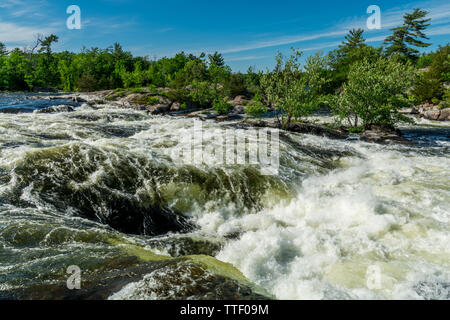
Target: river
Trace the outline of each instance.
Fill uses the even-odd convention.
[[[182,139],[192,128],[193,120],[185,117],[153,116],[144,112],[107,105],[73,104],[75,112],[47,113],[32,112],[53,105],[68,104],[66,100],[26,99],[25,95],[1,94],[0,99],[0,298],[59,298],[43,290],[66,276],[67,266],[76,265],[94,282],[104,274],[133,265],[126,257],[155,254],[175,258],[199,255],[214,257],[215,261],[229,263],[242,273],[248,281],[277,299],[450,299],[450,124],[421,120],[401,128],[411,145],[382,145],[353,140],[333,140],[311,135],[280,133],[279,169],[277,175],[264,175],[257,165],[225,165],[212,161],[196,165],[177,163],[169,156],[171,151],[182,148]],[[169,279],[180,277],[187,268],[178,266],[149,272],[145,278],[111,290],[110,299],[170,299],[182,297],[184,281],[174,290],[157,290]],[[207,145],[218,143],[213,134],[217,129],[239,130],[229,123],[206,121],[202,124]],[[189,297],[206,298],[193,292]]]

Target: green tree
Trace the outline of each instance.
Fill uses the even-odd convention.
[[[385,39],[386,53],[389,56],[394,54],[398,54],[408,60],[415,61],[419,58],[419,51],[413,47],[424,48],[428,47],[432,44],[421,41],[421,39],[429,39],[424,32],[429,25],[430,19],[425,18],[428,12],[420,9],[414,9],[413,13],[408,13],[404,15],[404,21],[403,25],[392,29],[393,34]]]
[[[430,66],[429,71],[419,75],[418,79],[413,88],[412,93],[420,103],[428,102],[431,103],[433,99],[442,100],[445,90],[445,83],[450,80],[450,47],[447,43],[447,45],[438,49],[436,53],[432,54],[432,60]]]
[[[345,37],[346,41],[343,41],[341,45],[339,45],[339,51],[341,54],[345,54],[351,51],[356,48],[360,48],[364,46],[365,46],[365,39],[363,36],[364,30],[362,29],[353,29],[349,31],[349,32]]]
[[[361,125],[365,128],[367,128],[374,124],[378,124],[395,125],[398,121],[407,120],[398,113],[398,109],[410,105],[405,93],[411,85],[414,75],[412,67],[401,63],[396,57],[391,58],[380,58],[375,62],[365,59],[351,66],[349,75],[349,79],[344,85],[343,92],[337,95],[334,100],[333,107],[334,111],[343,119],[347,120],[350,126],[357,128]]]
[[[351,65],[364,59],[369,59],[373,61],[377,59],[381,56],[381,49],[377,49],[373,47],[366,45],[362,29],[352,29],[345,37],[346,41],[343,41],[339,48],[330,52],[328,58],[330,69],[326,76],[330,78],[330,82],[326,89],[328,93],[333,94],[338,89],[342,87],[343,83],[347,81],[349,72]]]
[[[1,42],[0,43],[0,57],[4,57],[8,55],[8,50],[7,50],[5,45]]]
[[[283,127],[287,128],[290,124],[293,118],[298,118],[309,115],[316,108],[320,102],[320,91],[327,81],[321,74],[322,70],[326,68],[326,59],[318,55],[313,56],[308,58],[303,73],[299,60],[302,54],[301,52],[293,50],[293,54],[286,60],[280,52],[276,57],[276,66],[274,70],[263,75],[261,81],[261,85],[268,100],[282,115],[281,122]]]
[[[208,56],[209,60],[210,66],[224,67],[225,65],[225,61],[222,54],[221,54],[216,51],[214,54]]]

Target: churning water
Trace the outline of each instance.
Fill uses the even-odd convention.
[[[450,129],[449,125],[423,122],[402,129],[413,145],[380,145],[354,141],[333,140],[315,136],[287,133],[280,134],[280,168],[277,176],[264,176],[257,166],[213,164],[191,165],[175,163],[166,152],[182,147],[180,140],[192,129],[193,119],[151,116],[144,112],[104,105],[93,107],[83,104],[73,112],[53,113],[28,112],[66,101],[28,100],[19,95],[2,95],[0,100],[0,176],[0,297],[57,298],[60,280],[66,278],[66,268],[71,265],[79,265],[88,284],[94,286],[107,274],[131,267],[140,268],[139,260],[161,265],[152,269],[139,271],[144,277],[125,285],[115,282],[106,297],[113,299],[167,299],[185,297],[208,298],[208,290],[216,290],[220,276],[237,279],[242,276],[227,264],[231,264],[243,274],[241,281],[264,290],[264,294],[280,299],[450,299]],[[218,143],[212,132],[219,127],[235,128],[229,124],[209,121],[203,124],[208,144]],[[207,269],[197,270],[198,264],[209,265]],[[203,286],[192,286],[195,281]]]

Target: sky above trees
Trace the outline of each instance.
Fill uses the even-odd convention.
[[[391,33],[390,29],[402,24],[403,14],[417,7],[427,10],[432,21],[427,33],[433,45],[425,50],[429,51],[448,42],[450,31],[450,5],[447,1],[435,0],[427,1],[381,0],[377,1],[351,0],[343,2],[333,1],[268,1],[264,0],[228,1],[188,1],[174,0],[156,1],[102,0],[96,1],[2,0],[0,4],[0,42],[4,42],[8,48],[31,46],[37,33],[46,35],[53,33],[59,36],[60,41],[55,46],[55,51],[68,50],[79,52],[82,47],[106,47],[118,41],[135,55],[154,57],[171,56],[183,50],[192,54],[223,52],[226,63],[236,71],[245,71],[250,65],[260,68],[273,67],[273,57],[277,51],[287,52],[293,46],[305,52],[305,56],[311,55],[314,51],[321,50],[325,53],[337,47],[351,28],[364,28],[368,44],[379,45]],[[77,4],[81,9],[81,30],[67,30],[66,21],[69,16],[66,12],[67,6]],[[367,30],[366,21],[370,15],[365,12],[372,3],[381,7],[381,30]]]

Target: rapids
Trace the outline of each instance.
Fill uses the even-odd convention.
[[[256,165],[225,165],[212,161],[199,165],[177,163],[169,155],[183,147],[182,138],[191,132],[194,120],[182,117],[152,116],[144,112],[107,105],[79,105],[74,112],[36,113],[31,111],[54,105],[71,104],[66,101],[28,100],[22,95],[4,95],[0,95],[0,298],[56,298],[44,292],[66,277],[67,266],[78,265],[89,278],[86,282],[95,285],[99,278],[123,268],[139,268],[144,277],[127,284],[115,279],[105,297],[113,299],[167,299],[185,297],[212,298],[205,290],[224,277],[228,278],[224,296],[230,298],[230,289],[240,285],[248,289],[246,297],[259,298],[259,294],[280,299],[450,299],[450,125],[423,121],[401,128],[412,145],[383,145],[288,133],[280,133],[280,166],[277,176],[266,176]],[[203,124],[205,144],[214,145],[221,143],[213,133],[220,128],[237,130],[232,124],[207,121]],[[187,291],[184,279],[203,284]],[[137,260],[155,262],[149,270],[140,265]],[[163,282],[169,278],[175,289],[170,291]]]

